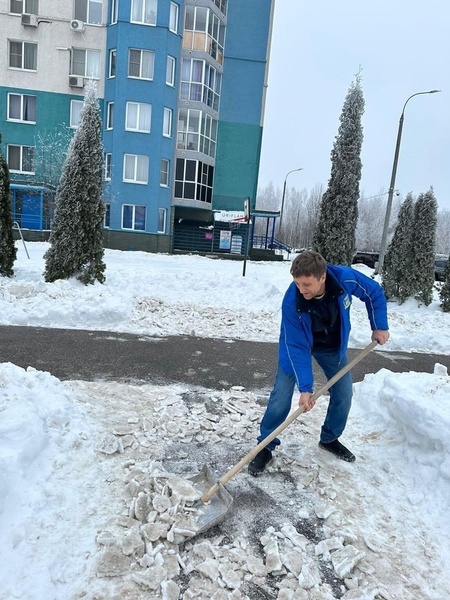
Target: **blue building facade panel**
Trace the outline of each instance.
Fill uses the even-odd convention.
[[[111,153],[112,159],[111,181],[105,195],[105,200],[111,199],[110,216],[110,229],[123,229],[124,204],[145,205],[145,231],[149,233],[161,233],[160,209],[164,209],[169,217],[171,202],[171,180],[176,134],[177,87],[181,36],[169,30],[170,2],[159,2],[156,26],[130,23],[130,2],[120,2],[119,7],[118,22],[109,27],[106,44],[108,59],[112,49],[116,51],[116,67],[115,77],[109,77],[109,67],[107,63],[107,76],[105,88],[105,103],[114,102],[114,119],[113,128],[104,134],[104,148],[106,153]],[[151,104],[150,132],[126,131],[127,102]],[[153,71],[151,79],[129,77],[129,50],[151,52],[153,57]],[[148,161],[148,169],[145,183],[132,183],[124,181],[124,166],[125,154],[136,156],[138,161]],[[168,56],[174,58],[174,72],[173,85],[167,85],[166,80]],[[161,186],[161,158],[169,162],[168,185]],[[163,135],[165,120],[165,108],[170,111],[170,135]],[[168,234],[168,217],[164,231]],[[179,16],[181,12],[181,5],[177,3]]]

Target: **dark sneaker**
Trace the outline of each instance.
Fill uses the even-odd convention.
[[[340,459],[349,462],[354,462],[356,459],[355,455],[336,439],[334,441],[327,443],[319,441],[319,447],[330,452]]]
[[[272,459],[272,452],[266,448],[263,448],[248,465],[248,472],[253,476],[257,476],[261,475],[264,470],[266,466]]]

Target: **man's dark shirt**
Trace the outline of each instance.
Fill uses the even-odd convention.
[[[338,302],[339,295],[342,294],[342,289],[337,282],[328,273],[326,281],[325,293],[322,297],[309,300],[305,300],[302,295],[298,291],[298,308],[303,312],[308,312],[311,318],[313,341],[313,349],[328,349],[336,350],[340,345],[340,316]]]

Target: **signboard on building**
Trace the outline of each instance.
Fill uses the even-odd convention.
[[[219,248],[222,250],[230,250],[231,248],[231,242],[232,234],[231,230],[221,230],[220,233]]]

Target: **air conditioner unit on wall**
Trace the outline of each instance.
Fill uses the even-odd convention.
[[[81,76],[69,76],[69,86],[75,88],[83,88],[84,86],[84,78]]]
[[[82,32],[85,28],[85,25],[83,21],[77,20],[72,20],[70,23],[70,27],[72,31]]]
[[[21,24],[26,27],[37,27],[38,25],[38,19],[37,15],[33,14],[23,13],[21,16]]]

